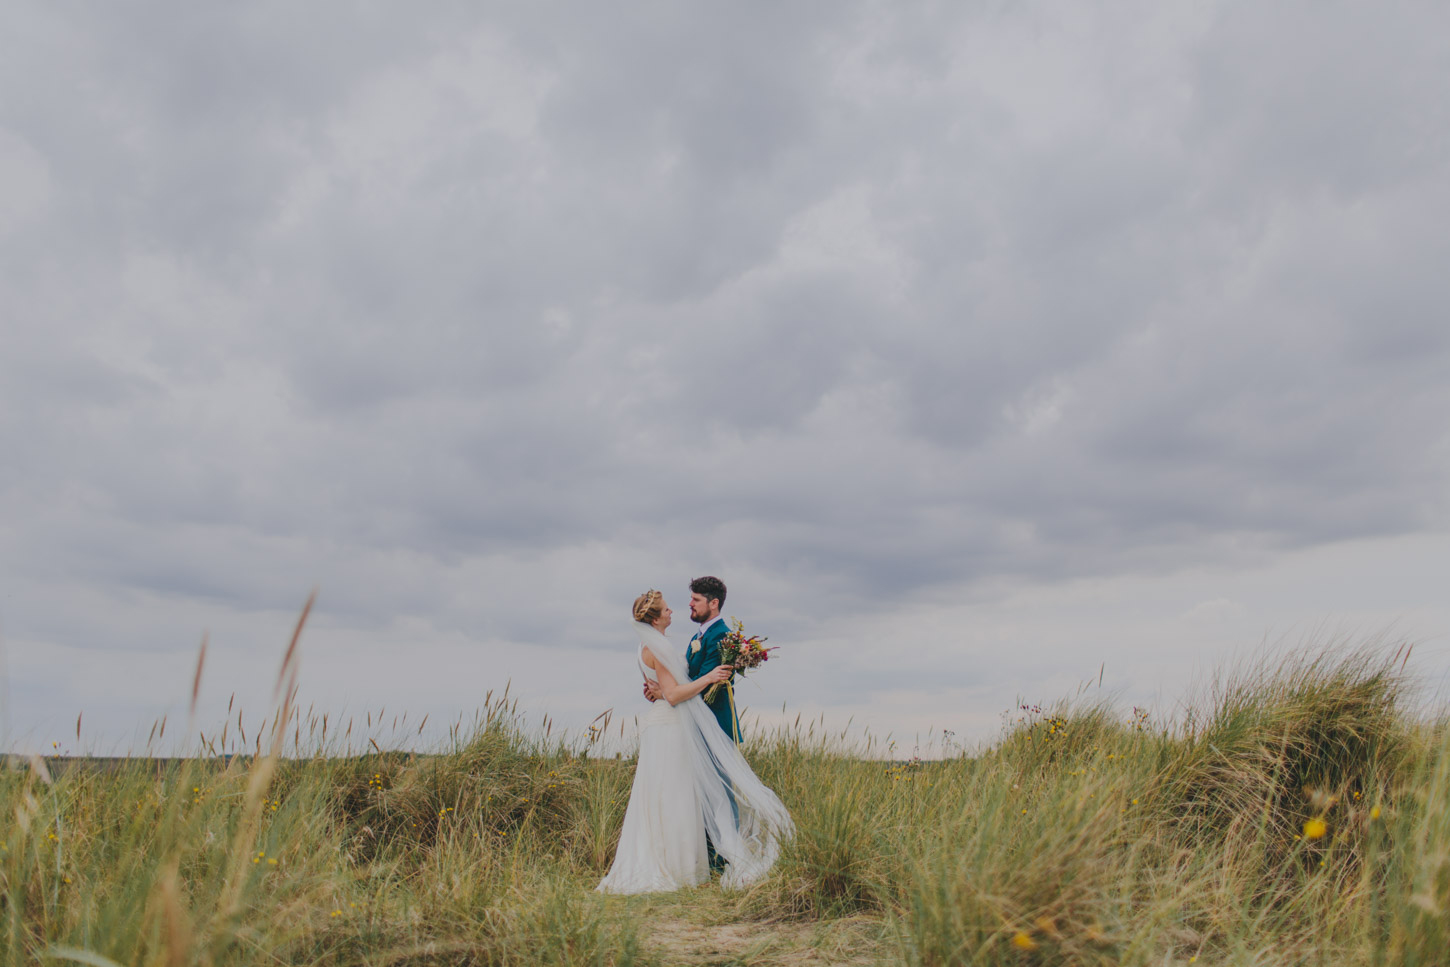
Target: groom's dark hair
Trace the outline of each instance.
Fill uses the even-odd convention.
[[[702,576],[691,581],[689,587],[691,592],[700,594],[708,600],[717,599],[721,608],[723,608],[727,592],[725,584],[719,578],[712,576]]]

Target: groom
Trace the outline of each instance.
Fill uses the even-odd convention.
[[[691,680],[697,680],[721,664],[720,643],[730,629],[720,613],[727,592],[725,584],[716,576],[703,576],[690,582],[690,618],[701,626],[687,647],[687,669]],[[724,732],[738,743],[741,736],[739,722],[729,689],[717,689],[714,700],[706,703]],[[663,696],[655,683],[646,681],[645,695],[652,702]]]

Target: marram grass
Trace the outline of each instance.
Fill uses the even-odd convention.
[[[313,754],[222,759],[134,760],[103,769],[59,761],[0,772],[0,964],[580,964],[772,963],[1045,964],[1450,964],[1450,729],[1406,710],[1400,656],[1368,650],[1302,655],[1225,678],[1176,724],[1080,700],[1026,713],[990,746],[941,761],[886,762],[852,755],[800,726],[753,736],[746,755],[792,810],[799,829],[770,878],[734,895],[709,886],[671,898],[601,897],[591,891],[609,865],[633,774],[630,760],[591,758],[590,741],[526,734],[512,706],[492,701],[471,734],[455,733],[448,751],[427,755],[377,751],[347,756],[320,743]],[[681,943],[681,933],[744,922],[763,944],[732,959]]]

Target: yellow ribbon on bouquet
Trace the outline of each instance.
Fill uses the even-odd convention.
[[[730,711],[732,722],[732,733],[734,741],[737,745],[740,744],[740,740],[738,728],[738,720],[733,695],[733,674],[725,683],[730,705]]]
[[[722,683],[726,689],[731,713],[731,733],[736,745],[740,744],[740,739],[738,727],[738,720],[733,693],[733,684],[734,670],[725,682],[712,685],[702,693],[702,698],[708,703],[712,702],[715,694]]]

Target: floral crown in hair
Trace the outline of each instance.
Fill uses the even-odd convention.
[[[650,589],[641,596],[642,600],[637,608],[637,613],[647,613],[656,601],[662,599],[662,592],[655,589]]]

